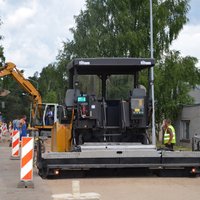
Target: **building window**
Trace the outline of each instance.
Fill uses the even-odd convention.
[[[189,140],[190,138],[190,134],[189,134],[190,132],[189,128],[190,122],[189,120],[182,120],[181,123],[181,139],[184,140]]]

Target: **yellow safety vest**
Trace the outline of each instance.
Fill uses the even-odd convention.
[[[174,144],[176,143],[176,139],[175,130],[173,126],[171,125],[169,125],[168,128],[170,128],[173,134],[173,137],[171,143]],[[170,135],[167,131],[167,130],[166,128],[164,135],[164,144],[168,143],[169,139],[170,139]]]

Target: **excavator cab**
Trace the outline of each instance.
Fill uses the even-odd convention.
[[[49,129],[49,130],[53,128],[54,123],[59,122],[60,124],[62,120],[66,118],[65,109],[65,107],[61,105],[52,103],[45,103],[41,104],[37,104],[35,108],[34,115],[32,121],[32,126],[40,130],[45,130]]]

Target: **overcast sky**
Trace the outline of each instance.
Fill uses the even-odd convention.
[[[25,70],[25,77],[32,76],[36,71],[41,72],[42,68],[55,61],[59,50],[62,46],[62,41],[73,38],[68,29],[74,26],[74,16],[79,14],[80,10],[85,8],[85,0],[0,0],[0,18],[3,22],[3,24],[0,28],[0,35],[4,35],[4,40],[1,42],[4,48],[6,58],[6,62],[10,61],[15,63],[19,69]],[[173,44],[171,48],[173,49],[180,50],[183,56],[190,55],[200,59],[200,14],[199,10],[200,6],[200,0],[191,0],[191,9],[188,16],[190,21],[181,32],[177,40]]]

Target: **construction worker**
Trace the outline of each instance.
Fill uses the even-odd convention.
[[[20,142],[22,137],[27,137],[27,129],[26,120],[26,116],[24,115],[20,120]]]
[[[3,119],[1,111],[0,114],[0,122],[3,122]]]
[[[17,118],[13,120],[12,125],[13,123],[13,129],[15,130],[19,130],[20,128],[20,120],[18,116]]]
[[[173,126],[171,124],[171,120],[169,119],[165,119],[164,121],[163,119],[163,123],[164,137],[164,144],[167,149],[173,151],[174,144],[176,143],[176,139],[175,130]]]
[[[53,115],[53,111],[49,108],[47,109],[46,118],[46,125],[52,125],[54,120],[53,118],[54,116]]]

